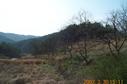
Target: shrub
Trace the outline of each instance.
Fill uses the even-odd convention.
[[[96,65],[90,69],[93,71],[93,76],[97,79],[102,80],[106,79],[111,80],[115,80],[113,79],[118,80],[124,80],[124,82],[127,82],[126,80],[127,78],[127,57],[124,55],[122,55],[118,58],[120,59],[115,60],[113,56],[103,56],[97,59],[96,61]]]

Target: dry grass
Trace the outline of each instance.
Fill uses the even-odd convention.
[[[64,82],[61,76],[58,76],[60,75],[56,73],[54,68],[51,66],[45,63],[46,62],[38,59],[26,59],[28,60],[22,59],[11,60],[7,59],[5,60],[1,59],[0,62],[0,84],[64,84]]]
[[[11,59],[0,59],[0,63],[9,64],[37,64],[35,65],[42,64],[46,64],[46,61],[39,59],[19,59],[13,58]]]

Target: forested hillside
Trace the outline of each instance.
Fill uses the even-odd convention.
[[[84,40],[84,38],[87,38],[89,40],[99,41],[105,39],[105,36],[108,34],[113,32],[113,27],[112,29],[110,25],[108,25],[104,26],[104,25],[98,22],[90,23],[92,22],[86,22],[82,23],[77,25],[78,24],[72,24],[68,26],[64,29],[59,32],[48,35],[41,37],[33,39],[22,41],[17,43],[16,45],[21,47],[19,47],[22,51],[22,53],[26,53],[39,54],[43,54],[59,52],[59,51],[61,48],[74,43],[79,42]]]
[[[14,41],[4,36],[0,35],[0,43],[3,42],[11,43],[14,42]]]
[[[1,41],[4,42],[10,42],[13,41],[11,42],[15,42],[29,39],[36,38],[38,36],[27,35],[23,35],[10,33],[6,33],[0,32],[0,36],[4,36],[2,37],[0,37]],[[6,40],[3,40],[3,37],[4,37]],[[9,39],[7,39],[5,38],[7,38]],[[10,40],[11,40],[11,41],[10,41]]]

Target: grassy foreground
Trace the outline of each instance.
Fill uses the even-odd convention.
[[[90,64],[86,65],[82,59],[75,55],[71,58],[64,56],[60,58],[59,56],[55,57],[51,57],[50,59],[44,58],[43,57],[43,61],[40,62],[40,59],[34,59],[32,62],[30,59],[26,60],[17,59],[13,60],[9,60],[5,62],[3,61],[0,62],[0,84],[83,84],[84,80],[90,79],[93,80],[93,79],[96,80],[123,80],[124,82],[124,84],[126,84],[127,74],[127,53],[125,52],[119,56],[119,59],[115,59],[115,57],[109,54],[97,55],[95,55],[91,58],[95,58],[94,59]]]

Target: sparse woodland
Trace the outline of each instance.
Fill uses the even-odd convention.
[[[41,59],[45,61],[45,63],[40,63],[38,67],[42,66],[45,72],[45,74],[47,73],[52,75],[50,76],[55,76],[55,83],[60,84],[82,84],[85,79],[98,79],[102,80],[106,79],[110,80],[114,79],[119,80],[124,80],[124,83],[126,84],[127,76],[127,45],[127,8],[123,6],[120,10],[112,11],[110,15],[105,22],[105,23],[100,22],[92,21],[88,18],[88,13],[84,11],[81,11],[75,18],[76,22],[67,26],[63,29],[60,31],[46,36],[23,41],[12,44],[8,44],[2,43],[0,45],[0,55],[3,56],[3,55],[9,58],[13,58],[15,57],[21,59],[23,55],[27,56],[29,54],[35,58],[33,59],[37,58]],[[40,73],[35,72],[35,73],[40,74],[40,77],[40,78],[43,77],[41,74],[44,74],[42,70],[41,71],[42,68],[39,68]],[[0,69],[0,74],[5,73],[7,73],[1,70]],[[56,79],[57,80],[62,81],[62,83],[58,83],[58,81],[56,83]],[[35,78],[33,74],[34,74],[34,71],[32,75],[34,79]],[[21,72],[19,73],[25,73],[25,71]],[[0,77],[1,77],[5,77],[3,76],[0,75]],[[10,78],[6,79],[9,81]],[[5,68],[5,67],[0,66],[0,67]],[[39,79],[39,74],[37,76]],[[11,72],[10,73],[8,72],[10,76]],[[60,79],[57,77],[60,76]],[[52,70],[48,69],[53,69],[53,72]],[[57,75],[53,74],[57,73]],[[28,80],[32,80],[31,78]],[[15,65],[18,67],[17,64]],[[13,46],[8,46],[11,45]],[[22,83],[25,84],[27,83]]]

